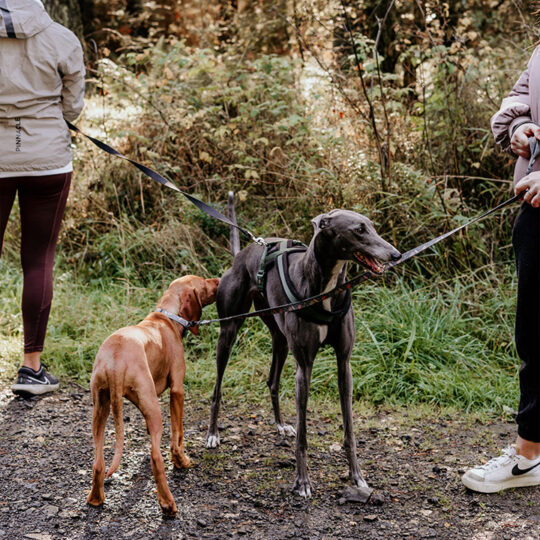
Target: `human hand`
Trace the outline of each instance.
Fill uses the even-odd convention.
[[[523,200],[535,208],[540,207],[540,171],[534,171],[520,180],[513,189],[516,195],[524,192]]]
[[[538,139],[540,139],[540,128],[535,123],[530,122],[521,125],[516,129],[511,139],[511,148],[514,153],[521,157],[526,158],[530,158],[530,149],[528,141],[528,137],[534,136]]]

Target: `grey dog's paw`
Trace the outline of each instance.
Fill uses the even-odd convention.
[[[277,424],[277,428],[279,435],[284,436],[291,437],[295,437],[296,435],[296,431],[294,427],[290,425],[286,424]]]
[[[308,477],[301,479],[297,476],[295,483],[293,487],[293,491],[298,493],[299,496],[307,499],[312,497],[312,490],[310,481]]]
[[[355,475],[352,475],[351,480],[352,485],[358,488],[370,489],[367,483],[364,479],[360,473],[359,473]]]
[[[210,448],[209,449],[218,447],[220,444],[220,439],[219,434],[208,434],[206,440],[206,448]]]
[[[367,485],[363,486],[346,486],[342,492],[341,497],[339,501],[340,504],[344,504],[346,502],[350,502],[367,503],[370,499],[373,493],[373,489],[369,488]]]

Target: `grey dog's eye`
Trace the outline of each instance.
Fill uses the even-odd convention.
[[[356,229],[357,233],[362,234],[364,234],[366,230],[366,228],[364,224],[360,224]]]

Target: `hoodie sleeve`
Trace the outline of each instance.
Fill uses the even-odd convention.
[[[533,61],[535,61],[540,49],[538,46],[533,53],[526,69],[521,75],[508,96],[503,100],[499,111],[492,116],[491,121],[491,128],[495,138],[495,142],[500,145],[504,151],[511,152],[510,143],[514,129],[520,124],[528,122],[532,122],[530,105],[529,82],[529,69]]]
[[[83,53],[81,45],[77,37],[70,32],[69,46],[63,50],[58,64],[58,68],[62,81],[62,112],[65,119],[69,121],[74,121],[80,114],[84,106],[85,69]]]

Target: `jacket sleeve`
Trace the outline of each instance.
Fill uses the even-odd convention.
[[[529,89],[529,69],[532,63],[539,54],[540,48],[536,48],[528,64],[527,68],[521,75],[511,91],[505,99],[503,99],[500,109],[491,117],[491,127],[496,143],[500,145],[504,151],[511,152],[510,143],[511,137],[515,128],[520,124],[527,122],[532,122],[531,113]]]
[[[83,53],[81,45],[79,41],[74,34],[71,34],[70,47],[65,51],[60,60],[58,67],[62,82],[62,112],[65,119],[69,121],[74,121],[80,114],[84,106],[85,70]]]

